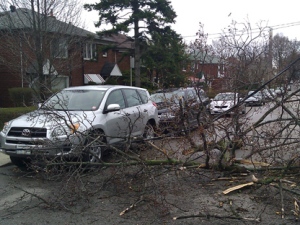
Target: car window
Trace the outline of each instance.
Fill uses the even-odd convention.
[[[121,90],[116,90],[112,92],[111,92],[108,97],[107,99],[106,106],[108,106],[110,104],[119,104],[121,109],[125,108],[125,103],[123,95]]]
[[[147,91],[143,90],[138,90],[139,96],[140,94],[141,99],[144,104],[148,102],[148,96]]]
[[[207,97],[206,93],[203,91],[199,91],[199,95],[201,100],[205,100]]]
[[[124,92],[128,107],[136,106],[142,104],[142,101],[140,97],[136,91],[137,90],[131,89],[123,89],[123,93]]]
[[[196,94],[191,90],[190,89],[187,93],[187,96],[188,100],[195,99],[196,98]]]
[[[153,101],[157,104],[162,103],[173,103],[175,102],[176,104],[176,99],[174,95],[172,94],[174,93],[157,93],[152,95],[150,96],[152,97],[150,97],[152,101]]]

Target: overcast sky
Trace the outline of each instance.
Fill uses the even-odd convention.
[[[249,1],[243,0],[217,0],[213,1],[205,0],[169,0],[177,15],[176,22],[172,27],[178,33],[187,41],[195,39],[195,35],[199,28],[199,21],[204,25],[204,32],[209,34],[210,39],[216,38],[218,33],[221,33],[222,29],[226,28],[233,20],[239,22],[244,22],[248,20],[253,28],[257,28],[256,24],[262,21],[265,26],[269,26],[273,28],[273,34],[280,33],[290,38],[300,40],[300,14],[299,12],[300,0],[287,0],[283,1],[277,0],[253,0]],[[94,28],[93,22],[97,20],[97,13],[85,12],[86,24],[88,29],[94,32],[101,29]],[[85,0],[85,2],[93,3],[98,1],[96,0]]]

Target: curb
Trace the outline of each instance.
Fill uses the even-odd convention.
[[[11,161],[9,156],[4,154],[5,153],[1,153],[0,151],[0,167],[3,167],[9,164],[11,164]]]

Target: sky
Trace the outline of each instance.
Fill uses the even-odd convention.
[[[199,23],[201,22],[204,26],[204,31],[211,40],[216,39],[220,33],[234,21],[241,23],[243,23],[248,20],[253,28],[257,28],[257,24],[261,22],[264,26],[273,28],[273,35],[279,33],[287,37],[291,40],[295,39],[300,40],[300,25],[299,0],[287,0],[283,1],[277,0],[253,0],[249,1],[243,0],[216,0],[212,1],[208,0],[169,0],[173,8],[177,15],[176,23],[171,27],[188,42],[193,40],[197,37],[196,33],[199,29]],[[99,31],[103,28],[94,28],[93,22],[97,21],[97,12],[84,12],[87,29],[94,32]],[[85,2],[90,3],[98,2],[96,0],[85,0]]]

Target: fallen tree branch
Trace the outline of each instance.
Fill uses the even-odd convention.
[[[282,185],[282,190],[284,190],[289,192],[293,194],[300,195],[300,192],[295,191],[284,187]],[[279,185],[274,183],[270,183],[270,185],[279,189]]]
[[[250,221],[261,222],[260,218],[252,218],[244,217],[228,216],[215,215],[205,214],[200,214],[200,213],[197,215],[189,215],[185,216],[173,217],[173,220],[185,219],[192,218],[204,218],[211,219],[209,218],[226,219],[230,219],[241,220]]]

